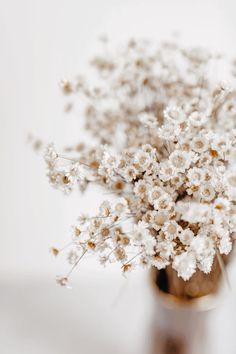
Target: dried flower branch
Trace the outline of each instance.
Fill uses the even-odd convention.
[[[95,147],[84,144],[69,148],[68,151],[77,155],[75,159],[58,153],[52,144],[47,147],[45,155],[49,180],[52,186],[68,193],[77,185],[84,191],[89,183],[96,183],[103,186],[106,190],[116,194],[118,199],[114,204],[104,201],[95,217],[82,216],[73,228],[72,243],[73,249],[67,258],[74,268],[85,253],[97,254],[102,264],[115,261],[120,262],[124,273],[139,264],[145,267],[155,266],[160,269],[170,266],[177,271],[179,277],[188,280],[198,270],[209,274],[215,258],[230,253],[236,229],[236,89],[215,81],[207,72],[212,60],[219,60],[218,56],[201,49],[184,49],[173,43],[164,43],[156,47],[148,42],[130,40],[121,52],[97,57],[92,60],[92,66],[96,69],[98,80],[92,83],[81,77],[72,82],[67,81],[62,84],[62,91],[75,102],[77,98],[84,103],[85,128],[93,135],[97,143]],[[67,283],[64,277],[60,283]]]

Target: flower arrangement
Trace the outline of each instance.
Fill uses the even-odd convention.
[[[68,194],[77,186],[84,192],[89,183],[98,184],[116,196],[114,202],[103,201],[96,216],[80,215],[72,230],[71,248],[68,253],[68,260],[72,267],[67,276],[58,278],[60,285],[67,285],[70,273],[87,253],[97,255],[100,262],[105,265],[111,262],[120,262],[122,271],[126,273],[139,265],[143,267],[155,267],[159,270],[170,266],[184,281],[188,281],[196,272],[210,273],[215,259],[222,265],[222,258],[231,252],[236,233],[236,89],[228,84],[216,81],[214,74],[210,75],[209,68],[221,61],[221,56],[199,48],[185,48],[173,42],[157,44],[143,40],[132,39],[120,50],[110,52],[106,50],[103,55],[95,57],[91,63],[97,75],[90,80],[81,76],[72,81],[62,81],[62,90],[71,100],[66,109],[73,109],[72,101],[83,103],[85,127],[93,137],[93,144],[83,143],[67,149],[66,156],[56,151],[53,144],[47,146],[45,154],[49,182],[54,187]],[[236,75],[236,62],[228,66],[232,83]],[[60,251],[53,247],[52,251],[56,256]]]

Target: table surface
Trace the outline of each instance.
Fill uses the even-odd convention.
[[[159,319],[158,303],[150,286],[148,274],[138,272],[125,279],[118,274],[118,269],[104,273],[102,269],[99,270],[90,266],[90,276],[84,268],[79,275],[74,278],[74,284],[72,289],[62,288],[45,277],[9,279],[1,280],[0,295],[0,348],[2,354],[104,354],[151,354],[150,348],[154,340],[153,334]],[[236,311],[235,299],[236,293],[235,289],[229,293],[227,290],[220,300],[217,308],[208,314],[208,339],[210,346],[208,353],[221,354],[236,354],[236,349],[234,331],[234,322]]]

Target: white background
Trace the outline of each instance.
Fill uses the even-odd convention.
[[[143,347],[152,307],[148,281],[144,272],[137,272],[127,280],[121,278],[119,269],[115,267],[103,270],[91,259],[86,260],[73,278],[73,290],[67,290],[57,287],[54,282],[54,276],[65,271],[66,267],[62,260],[54,261],[47,251],[51,245],[61,246],[67,242],[69,227],[81,211],[94,212],[102,196],[90,190],[85,198],[76,193],[68,198],[50,188],[45,177],[45,168],[41,157],[34,154],[26,142],[28,132],[47,141],[54,141],[59,145],[78,141],[81,136],[77,118],[63,114],[64,101],[57,84],[61,79],[75,76],[86,68],[86,62],[96,50],[98,37],[105,33],[115,42],[119,43],[131,36],[153,37],[159,40],[169,38],[174,31],[180,31],[184,43],[203,46],[236,55],[236,4],[234,0],[215,1],[165,0],[20,0],[0,1],[0,163],[1,168],[0,181],[0,353],[5,354],[107,354],[145,354]],[[213,321],[219,333],[214,338],[216,348],[214,353],[235,354],[233,323],[236,312],[236,301],[235,272],[230,272],[233,292],[226,294]]]

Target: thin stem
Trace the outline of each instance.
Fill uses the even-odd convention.
[[[80,161],[79,159],[75,159],[64,156],[65,155],[58,154],[58,156],[59,158],[67,160],[73,162],[77,162],[81,164],[87,166],[85,167],[92,168],[87,164],[85,163]]]
[[[74,264],[71,269],[68,273],[66,277],[68,279],[71,274],[73,271],[77,266],[80,261],[84,256],[87,252],[87,251],[86,249]]]
[[[143,253],[143,250],[141,251],[137,254],[122,265],[122,268],[127,265],[130,264],[131,260],[132,261],[141,254]]]

